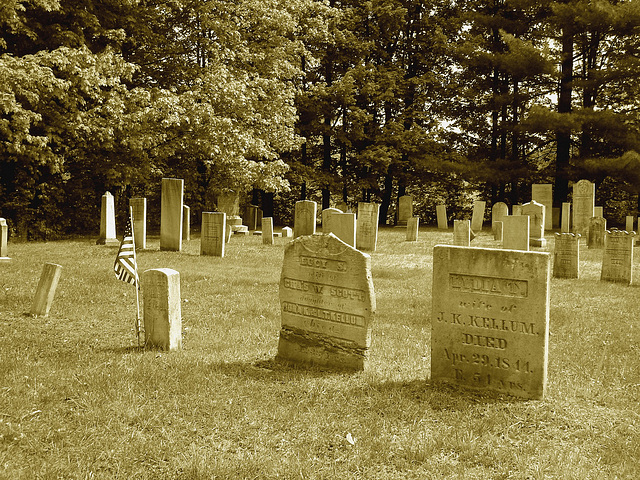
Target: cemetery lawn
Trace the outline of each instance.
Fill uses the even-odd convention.
[[[138,252],[139,271],[162,267],[177,269],[181,276],[183,351],[138,350],[133,329],[135,314],[135,287],[116,280],[111,268],[118,248],[96,246],[94,237],[49,243],[9,244],[10,262],[0,266],[0,478],[13,479],[214,479],[614,479],[636,479],[640,473],[640,329],[637,287],[599,282],[602,251],[581,247],[581,279],[573,280],[552,279],[548,387],[544,401],[526,401],[429,383],[431,310],[432,246],[451,243],[452,233],[421,227],[418,242],[404,242],[405,230],[390,228],[381,230],[377,252],[372,254],[372,271],[377,303],[369,365],[363,373],[347,374],[275,363],[280,323],[278,289],[285,239],[277,238],[274,246],[263,246],[260,237],[233,237],[223,258],[199,256],[199,236],[195,233],[180,253],[159,251],[158,237],[149,237],[148,250]],[[27,316],[44,262],[59,263],[64,268],[49,317]],[[497,246],[486,229],[474,242],[474,246]]]

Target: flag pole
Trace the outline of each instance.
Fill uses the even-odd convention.
[[[140,313],[139,290],[139,276],[137,273],[137,262],[135,246],[134,221],[133,223],[133,207],[129,205],[129,218],[131,229],[131,233],[133,245],[134,263],[136,266],[136,275],[134,276],[136,296],[136,312],[135,329],[137,340],[137,344],[140,348]]]

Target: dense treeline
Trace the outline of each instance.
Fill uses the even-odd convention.
[[[128,197],[149,196],[151,214],[158,203],[160,178],[174,176],[185,179],[186,199],[197,219],[201,211],[214,210],[217,194],[238,191],[245,202],[260,203],[266,214],[288,222],[294,200],[311,197],[326,207],[338,201],[380,201],[382,222],[392,218],[396,196],[412,192],[424,221],[432,218],[435,203],[446,202],[455,216],[473,194],[512,204],[528,200],[531,182],[554,183],[555,203],[568,200],[571,181],[586,177],[598,183],[599,200],[611,218],[636,211],[640,177],[640,96],[640,1],[508,0],[457,2],[450,0],[237,0],[8,0],[0,10],[0,215],[8,219],[14,233],[27,239],[96,231],[101,194],[112,191],[123,218]]]

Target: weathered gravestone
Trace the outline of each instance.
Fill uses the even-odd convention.
[[[512,215],[515,216],[521,216],[522,214],[522,205],[518,204],[516,204],[512,206]]]
[[[147,199],[143,197],[134,197],[129,199],[129,205],[132,211],[134,240],[136,249],[146,249],[146,229],[147,207]]]
[[[10,259],[8,255],[8,226],[5,218],[0,218],[0,261],[9,261]]]
[[[561,225],[561,233],[570,233],[571,206],[571,202],[562,202]]]
[[[184,180],[173,178],[163,178],[161,186],[161,216],[160,239],[160,250],[169,251],[181,251],[182,244],[183,214],[183,202]]]
[[[590,220],[587,240],[588,244],[588,248],[595,248],[599,249],[604,248],[605,239],[606,223],[606,219],[599,217],[592,217]]]
[[[256,205],[251,204],[246,207],[245,210],[244,222],[250,231],[256,230],[261,223],[262,213],[261,209]]]
[[[101,245],[114,246],[118,246],[119,242],[116,237],[115,209],[114,204],[114,196],[108,191],[101,197],[101,210],[100,233],[99,239],[97,240],[96,244]]]
[[[285,249],[279,292],[281,308],[281,327],[277,358],[343,369],[362,370],[367,362],[371,333],[371,324],[375,307],[375,299],[371,274],[370,256],[347,245],[330,233],[296,238]]]
[[[182,328],[179,272],[168,268],[158,268],[144,271],[141,278],[143,298],[143,312],[145,336],[145,346],[158,347],[167,350],[176,350],[182,348]]]
[[[201,242],[200,255],[204,255],[224,257],[226,240],[226,214],[222,212],[202,212],[201,235]]]
[[[595,184],[587,180],[580,180],[573,185],[573,202],[572,206],[573,214],[573,233],[579,233],[585,238],[588,234],[590,218],[594,217],[595,203]]]
[[[544,397],[547,380],[550,256],[545,252],[529,252],[447,246],[435,246],[433,258],[431,359],[431,379],[479,389],[491,390],[525,398],[540,399]]]
[[[357,220],[356,241],[356,248],[360,250],[375,251],[377,246],[378,229],[378,225],[380,204],[374,203],[358,202]]]
[[[503,217],[503,248],[511,250],[520,250],[529,251],[530,224],[530,216],[524,215],[512,216]]]
[[[303,200],[295,202],[294,225],[294,237],[297,237],[316,234],[316,227],[317,205],[315,201]]]
[[[632,284],[633,257],[633,252],[635,232],[631,232],[616,230],[607,230],[605,237],[605,248],[603,258],[601,274],[601,280],[620,283]]]
[[[343,213],[342,211],[336,208],[328,208],[322,210],[321,214],[322,228],[322,232],[325,233],[329,233],[327,230],[327,226],[330,221],[330,217],[334,214],[339,213]]]
[[[495,239],[495,227],[497,222],[501,222],[504,217],[509,215],[509,210],[507,205],[503,202],[498,202],[492,205],[491,214],[492,230]]]
[[[553,276],[557,278],[579,278],[579,256],[580,234],[566,233],[555,233],[555,242],[553,268]]]
[[[289,227],[283,227],[281,231],[283,239],[284,238],[292,238],[293,236],[293,230]]]
[[[413,217],[413,199],[411,195],[403,195],[398,198],[398,204],[397,225],[401,226],[405,226],[409,218]]]
[[[39,280],[30,313],[33,315],[47,316],[50,310],[55,294],[56,289],[58,284],[62,269],[61,265],[50,263],[45,263]]]
[[[494,224],[493,228],[494,232],[494,240],[500,242],[504,241],[503,240],[503,221],[496,221]]]
[[[264,244],[273,245],[274,243],[273,221],[273,217],[262,217],[262,243]]]
[[[529,242],[530,246],[539,247],[545,247],[547,242],[544,237],[545,219],[545,206],[535,201],[532,201],[522,206],[522,215],[530,217],[529,231],[530,237]]]
[[[552,213],[553,201],[553,184],[532,184],[532,201],[535,201],[545,207],[545,221],[544,228],[550,231],[553,227],[553,217]]]
[[[446,205],[437,205],[436,210],[438,229],[442,229],[447,230],[448,228],[448,222],[446,209]]]
[[[418,241],[419,226],[419,222],[420,216],[413,216],[407,220],[406,235],[406,241]]]
[[[604,218],[603,211],[603,207],[601,206],[594,206],[594,217]]]
[[[471,235],[470,220],[454,220],[453,225],[453,244],[457,246],[470,247]]]
[[[326,227],[323,224],[323,233],[331,233],[350,246],[355,248],[356,236],[356,215],[352,213],[333,213],[327,218]]]
[[[629,232],[634,231],[634,216],[630,215],[627,215],[625,221],[625,230]]]
[[[185,205],[183,208],[183,212],[182,235],[182,241],[190,241],[190,207]]]
[[[484,215],[486,207],[486,201],[475,201],[473,207],[472,217],[471,222],[471,229],[475,232],[481,232],[484,221]]]

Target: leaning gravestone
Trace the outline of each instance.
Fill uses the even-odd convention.
[[[146,249],[146,228],[147,206],[147,199],[143,197],[134,197],[129,199],[129,205],[132,211],[133,223],[133,230],[135,245],[136,249]]]
[[[553,227],[553,217],[552,213],[553,201],[553,184],[532,184],[532,200],[545,206],[545,221],[544,228],[550,231]]]
[[[274,243],[273,221],[273,217],[263,217],[262,220],[262,226],[261,224],[262,230],[261,229],[262,242],[264,244],[273,245]]]
[[[0,261],[9,261],[10,259],[8,255],[8,226],[5,218],[0,218]]]
[[[604,248],[606,227],[606,219],[599,217],[593,217],[590,219],[589,228],[587,241],[588,243],[588,248],[599,249]]]
[[[362,250],[375,251],[377,246],[378,228],[379,212],[380,204],[374,203],[358,202],[357,220],[356,241],[356,248]]]
[[[528,202],[522,206],[522,216],[530,216],[530,232],[529,230],[530,238],[529,240],[530,246],[539,247],[545,247],[547,242],[544,237],[545,219],[545,206],[535,201]]]
[[[363,370],[367,362],[371,336],[371,324],[375,307],[375,299],[371,274],[370,256],[347,245],[331,234],[317,234],[312,236],[298,237],[285,248],[279,291],[281,310],[281,327],[277,358],[296,362],[312,363],[324,366],[352,370]]]
[[[182,243],[183,215],[183,202],[184,180],[173,178],[163,178],[161,186],[161,216],[160,239],[160,250],[169,251],[181,251]]]
[[[31,315],[36,315],[47,316],[53,301],[61,273],[62,267],[61,265],[50,263],[45,263],[43,267],[42,273],[38,283],[31,310]]]
[[[457,246],[470,247],[471,235],[470,220],[454,220],[453,227],[453,244]]]
[[[142,275],[143,311],[145,338],[145,346],[157,347],[167,350],[176,350],[182,348],[182,328],[179,272],[169,268],[147,269]]]
[[[486,201],[475,201],[473,207],[472,217],[471,222],[471,229],[475,232],[481,232],[484,220],[484,216],[486,205]]]
[[[297,237],[316,234],[316,227],[317,205],[315,201],[305,200],[295,202],[294,217],[294,237]]]
[[[557,278],[579,278],[579,256],[580,234],[566,233],[555,233],[555,242],[553,268],[553,276]]]
[[[108,191],[101,197],[101,210],[100,233],[99,239],[97,240],[96,244],[101,245],[114,246],[118,246],[119,242],[116,237],[115,209],[114,204],[114,196]]]
[[[503,202],[496,202],[492,207],[491,213],[492,231],[495,239],[495,231],[496,223],[501,222],[504,217],[509,215],[509,210],[507,205]]]
[[[580,180],[573,185],[573,233],[579,233],[584,237],[588,235],[589,223],[591,218],[595,216],[595,184],[587,180]]]
[[[222,212],[202,212],[201,237],[201,242],[200,255],[217,256],[224,257],[226,240],[226,214]]]
[[[447,382],[478,389],[491,390],[525,398],[540,399],[544,397],[547,380],[549,305],[550,257],[547,252],[530,252],[448,246],[434,246],[433,262],[431,360],[431,380]]]
[[[530,217],[526,215],[512,216],[503,217],[503,248],[511,250],[522,250],[527,251],[529,250],[530,226]]]
[[[413,199],[411,195],[403,195],[398,198],[398,208],[397,225],[401,226],[405,226],[409,218],[413,217]]]
[[[616,230],[607,230],[605,237],[605,247],[602,264],[601,276],[601,280],[620,283],[632,284],[633,257],[633,252],[635,232],[631,232]]]
[[[355,248],[356,234],[356,215],[352,213],[333,213],[326,219],[326,225],[323,224],[323,233],[331,233],[350,246]]]
[[[438,229],[448,230],[448,222],[446,209],[446,205],[437,205],[436,208],[437,221]]]
[[[413,216],[407,220],[406,235],[406,241],[418,241],[419,226],[419,222],[420,216]]]

